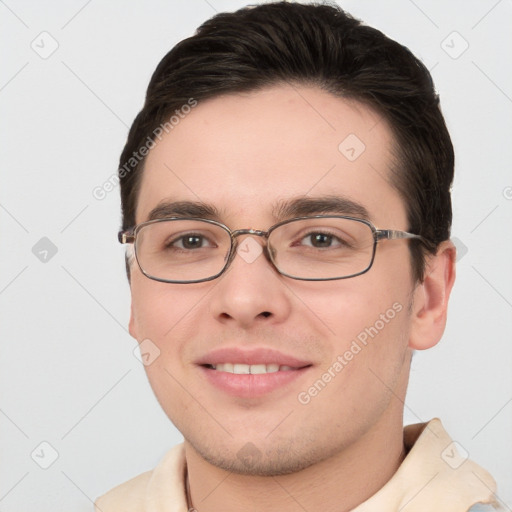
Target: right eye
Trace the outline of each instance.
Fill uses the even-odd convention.
[[[170,249],[175,248],[183,250],[190,250],[199,249],[207,247],[216,247],[216,245],[203,235],[199,234],[192,233],[188,233],[174,238],[166,243],[165,247]]]

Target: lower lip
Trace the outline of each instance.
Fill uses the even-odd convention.
[[[259,397],[268,394],[289,384],[301,377],[310,367],[306,367],[295,370],[278,371],[264,374],[237,374],[215,370],[202,366],[200,368],[210,383],[219,389],[229,394],[240,397],[246,398]]]

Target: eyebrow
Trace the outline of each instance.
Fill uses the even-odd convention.
[[[330,196],[308,197],[303,196],[285,200],[278,201],[271,210],[277,222],[296,217],[325,214],[330,213],[334,214],[354,216],[363,219],[370,220],[370,214],[364,205],[344,196]],[[151,210],[147,217],[147,221],[176,217],[188,217],[203,218],[220,221],[221,217],[218,209],[213,205],[204,202],[186,201],[164,201]]]
[[[181,201],[166,201],[161,203],[151,210],[147,218],[148,221],[174,217],[193,217],[210,219],[214,220],[218,220],[220,216],[218,210],[212,205],[203,202]]]
[[[354,216],[370,221],[370,216],[368,211],[365,206],[345,196],[331,195],[332,196],[305,197],[305,196],[279,202],[273,209],[274,216],[279,220],[284,220],[289,218],[296,217],[330,213],[334,214]]]

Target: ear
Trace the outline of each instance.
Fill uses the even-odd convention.
[[[409,343],[409,348],[420,350],[431,348],[439,342],[445,329],[449,296],[455,280],[455,271],[456,249],[451,241],[446,241],[441,243],[436,254],[427,258],[425,275],[423,282],[418,284],[413,293],[412,314],[412,322]]]

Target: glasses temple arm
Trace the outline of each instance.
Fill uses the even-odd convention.
[[[423,236],[399,230],[377,230],[376,233],[377,240],[385,239],[389,240],[404,239],[415,239],[419,240],[423,243],[430,248],[435,249],[435,245],[431,242],[423,237]]]
[[[134,243],[135,241],[135,236],[129,231],[119,231],[118,234],[118,241],[122,244],[127,244]]]

